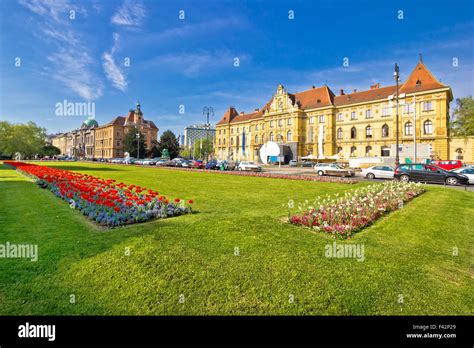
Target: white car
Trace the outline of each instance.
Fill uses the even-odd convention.
[[[148,159],[143,159],[142,162],[143,165],[155,165],[156,161],[152,159],[150,159],[146,158]]]
[[[355,172],[347,169],[345,169],[339,165],[335,163],[317,163],[314,167],[314,169],[319,176],[328,175],[347,177],[351,177],[355,175]]]
[[[261,167],[253,162],[249,162],[245,161],[244,162],[240,162],[237,168],[238,168],[239,171],[261,171],[262,169]]]
[[[461,167],[463,168],[458,168],[451,171],[453,172],[467,176],[469,180],[469,184],[474,184],[474,167]]]
[[[364,178],[365,177],[369,179],[380,178],[389,179],[393,179],[394,175],[394,168],[389,166],[373,166],[371,167],[362,169],[361,174]]]

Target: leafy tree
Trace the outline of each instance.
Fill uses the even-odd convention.
[[[463,136],[467,136],[474,135],[474,101],[472,96],[462,98],[456,100],[456,107],[453,114],[454,117],[451,123],[451,129],[454,135]]]
[[[9,155],[20,153],[22,158],[30,158],[40,153],[42,148],[45,144],[46,134],[46,129],[39,127],[33,122],[29,122],[25,124],[12,124],[6,121],[2,121],[0,124],[0,152]]]
[[[171,158],[174,158],[178,156],[180,148],[179,147],[179,143],[175,135],[171,130],[166,130],[161,136],[158,145],[158,150],[163,157],[162,153],[164,149],[167,149]]]
[[[145,158],[145,154],[147,153],[147,149],[145,140],[145,136],[134,127],[131,127],[127,133],[124,139],[124,151],[129,152],[130,156],[138,158],[137,153],[138,149],[140,158]],[[140,133],[139,142],[137,139],[137,134]],[[139,143],[139,150],[138,147],[138,141]]]
[[[210,159],[213,155],[214,149],[213,142],[212,138],[209,138],[209,143],[206,137],[201,139],[196,141],[195,142],[193,146],[193,152],[194,158],[199,159],[206,159],[206,153],[208,153]]]
[[[182,148],[180,148],[179,157],[183,158],[187,158],[188,159],[192,157],[192,153],[190,148],[184,147]]]
[[[148,151],[148,156],[151,158],[160,157],[159,144],[157,140],[152,140],[152,146],[149,152]]]
[[[43,156],[47,156],[51,157],[57,155],[58,155],[61,153],[60,149],[52,145],[46,145],[42,147],[39,154]]]

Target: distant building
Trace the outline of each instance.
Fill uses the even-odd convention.
[[[152,121],[145,120],[139,104],[137,102],[135,110],[130,110],[127,116],[119,116],[110,122],[97,128],[95,135],[95,158],[106,158],[123,157],[125,152],[124,147],[124,139],[130,128],[135,127],[139,129],[140,133],[144,135],[147,148],[151,149],[153,140],[157,140],[158,128]]]
[[[216,129],[211,126],[208,130],[206,125],[194,125],[184,128],[184,146],[188,148],[192,148],[195,142],[201,139],[206,139],[209,135],[210,142],[214,142],[216,134]]]
[[[94,149],[95,129],[99,126],[96,120],[92,119],[87,119],[81,126],[81,127],[70,132],[57,134],[51,139],[52,145],[56,147],[61,151],[61,155],[73,156],[80,158],[94,158]]]

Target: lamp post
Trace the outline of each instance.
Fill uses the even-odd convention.
[[[214,116],[214,111],[212,107],[205,106],[203,109],[203,116],[204,114],[207,118],[205,119],[207,120],[206,127],[206,137],[207,141],[206,146],[206,162],[210,161],[209,160],[209,132],[210,126],[209,119],[210,115],[213,116]]]
[[[396,83],[396,152],[395,165],[399,165],[400,164],[399,155],[399,83],[399,68],[397,64],[395,62],[394,76]]]
[[[140,139],[140,132],[138,131],[137,135],[136,133],[137,143],[137,158],[139,161],[139,153],[140,147],[139,149]]]
[[[277,137],[277,141],[279,145],[280,150],[281,152],[281,147],[280,147],[283,142],[283,141],[282,137],[283,138],[281,134],[278,134]],[[279,166],[280,169],[281,167],[281,154],[280,152],[278,160]]]

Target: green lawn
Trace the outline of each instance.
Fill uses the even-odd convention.
[[[362,243],[365,248],[365,262],[352,259],[329,259],[324,256],[325,245],[334,242],[330,237],[283,223],[288,210],[281,206],[291,199],[300,202],[320,195],[342,192],[367,184],[352,185],[296,181],[96,164],[76,162],[47,164],[152,188],[169,197],[195,200],[195,214],[108,230],[98,228],[50,192],[41,189],[14,171],[0,165],[0,242],[39,244],[39,259],[36,263],[25,259],[0,259],[0,314],[31,315],[61,314],[126,315],[242,315],[246,314],[335,315],[465,315],[474,313],[473,269],[474,193],[434,186],[400,210],[390,214],[349,240],[337,243]],[[70,294],[75,294],[76,304],[70,304]],[[459,256],[452,256],[453,247],[458,247]],[[130,248],[131,256],[125,256],[125,248]],[[398,303],[399,295],[403,295],[403,304]],[[184,295],[184,303],[180,303],[180,294]],[[233,255],[237,247],[241,255]]]

